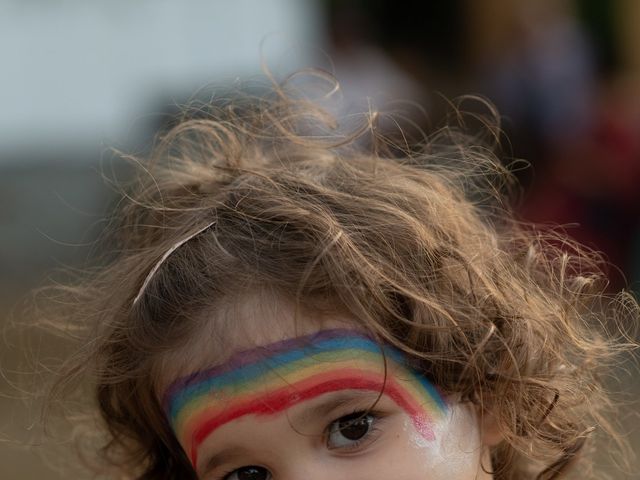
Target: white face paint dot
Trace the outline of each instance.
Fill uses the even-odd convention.
[[[432,472],[431,480],[471,479],[492,478],[483,471],[481,466],[486,448],[482,445],[478,422],[473,407],[469,405],[457,404],[450,407],[446,416],[430,425],[435,435],[435,441],[429,441],[419,434],[414,423],[407,418],[403,424],[403,431],[407,436],[410,445],[417,455],[417,459],[424,470]]]

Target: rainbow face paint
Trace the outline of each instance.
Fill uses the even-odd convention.
[[[177,437],[195,466],[198,448],[202,442],[218,428],[227,423],[247,415],[265,416],[278,414],[297,404],[328,393],[347,390],[383,391],[410,417],[417,432],[426,440],[434,440],[433,423],[447,412],[447,406],[440,394],[426,378],[407,366],[404,354],[389,346],[382,347],[368,337],[352,330],[336,329],[321,331],[311,335],[289,339],[238,353],[219,366],[179,379],[168,388],[164,396],[163,405]],[[387,367],[385,376],[385,357]]]

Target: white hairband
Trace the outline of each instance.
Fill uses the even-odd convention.
[[[170,247],[148,273],[138,293],[133,301],[132,306],[137,304],[144,293],[149,283],[160,267],[165,261],[174,251],[187,242],[206,230],[214,225],[217,220],[213,221],[184,238],[180,240],[175,244]]]

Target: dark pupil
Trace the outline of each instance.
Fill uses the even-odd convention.
[[[246,467],[238,470],[237,475],[239,480],[265,480],[267,477],[267,473],[266,469],[259,467],[252,466]]]
[[[357,440],[363,437],[369,430],[371,421],[369,416],[360,412],[355,414],[344,417],[339,420],[339,428],[342,435],[349,440]]]

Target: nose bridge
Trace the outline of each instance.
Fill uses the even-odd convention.
[[[287,459],[283,480],[329,480],[330,477],[328,472],[327,465],[322,466],[320,461],[307,455],[304,455],[293,453]]]
[[[288,458],[286,468],[282,480],[364,480],[356,477],[352,472],[348,472],[343,469],[335,459],[330,459],[323,456],[308,454],[309,455],[301,454],[296,455],[295,453]]]

